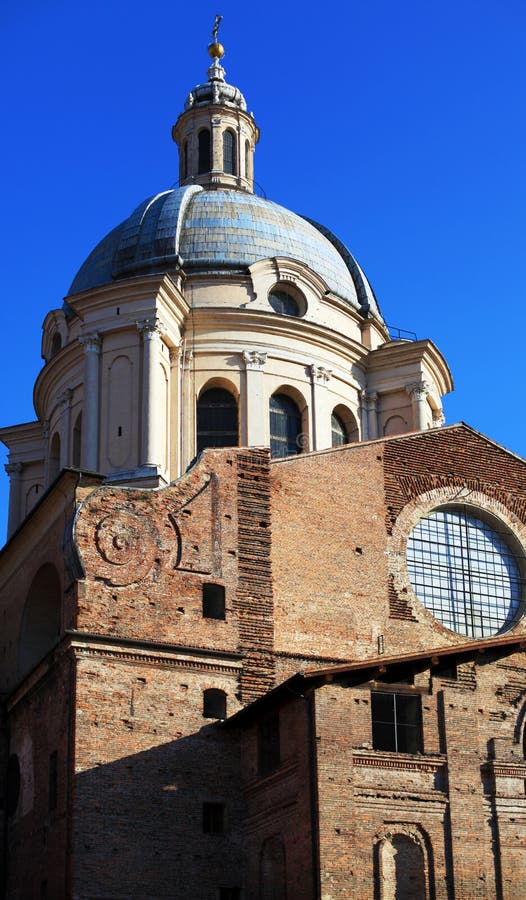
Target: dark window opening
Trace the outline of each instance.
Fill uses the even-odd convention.
[[[238,446],[238,412],[236,399],[230,392],[222,388],[212,388],[205,391],[199,398],[197,405],[197,453],[208,447],[219,447]]]
[[[49,760],[49,781],[48,804],[49,811],[54,811],[57,807],[57,795],[58,773],[58,755],[57,751],[53,751],[50,755]]]
[[[343,445],[349,442],[347,430],[343,421],[336,413],[332,413],[331,420],[332,446],[335,447]]]
[[[241,896],[241,892],[239,887],[221,887],[219,893],[219,900],[240,900]]]
[[[12,816],[16,811],[19,801],[21,780],[19,759],[16,754],[12,754],[8,760],[7,771],[6,797],[5,802],[7,815]]]
[[[226,705],[227,697],[225,692],[220,689],[215,689],[208,689],[203,692],[203,716],[207,718],[222,719],[226,719]]]
[[[285,394],[274,394],[270,400],[270,445],[272,458],[281,458],[297,454],[302,451],[301,430],[301,414],[295,402]]]
[[[436,675],[442,679],[457,681],[458,675],[457,664],[450,662],[443,662],[438,665],[435,671]]]
[[[62,340],[61,336],[59,332],[55,332],[53,336],[52,341],[51,356],[53,357],[61,350],[62,346]]]
[[[46,881],[42,881],[40,887],[40,900],[48,900],[48,882]]]
[[[280,730],[279,713],[276,713],[258,724],[258,773],[262,775],[269,773],[278,767],[280,763]]]
[[[372,692],[371,697],[372,728],[373,746],[374,750],[382,750],[406,753],[417,753],[422,751],[421,704],[421,699],[419,695],[398,694],[379,692]]]
[[[205,802],[203,805],[203,817],[202,822],[203,828],[203,832],[209,834],[223,834],[225,830],[225,806],[223,803],[211,802]]]
[[[210,131],[207,129],[202,129],[198,135],[198,174],[201,174],[209,172],[211,168],[211,150]]]
[[[202,613],[204,618],[209,618],[219,620],[225,620],[225,589],[222,585],[210,583],[204,583],[202,586]]]
[[[300,309],[297,302],[288,292],[281,290],[274,290],[269,295],[269,302],[274,311],[280,314],[298,317],[300,316]]]
[[[223,133],[223,169],[225,173],[235,175],[236,174],[236,158],[235,137],[232,131],[228,130]]]

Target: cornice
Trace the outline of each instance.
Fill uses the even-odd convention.
[[[343,357],[348,365],[360,365],[365,368],[365,359],[371,352],[357,341],[327,327],[302,318],[280,317],[271,311],[267,312],[259,310],[196,307],[193,312],[193,320],[195,345],[204,345],[206,340],[200,338],[199,329],[212,327],[227,334],[237,329],[241,334],[238,340],[222,339],[231,352],[232,347],[250,344],[267,350],[274,336],[303,342],[315,348],[320,359],[323,352],[328,351]],[[261,334],[261,340],[257,341],[258,330]]]
[[[352,750],[352,757],[353,765],[366,767],[416,771],[435,773],[446,766],[447,760],[445,755],[433,756],[401,754],[370,750]]]

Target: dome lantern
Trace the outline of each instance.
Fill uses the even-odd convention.
[[[192,89],[187,98],[184,111],[179,117],[172,130],[172,136],[179,149],[179,185],[199,184],[209,189],[221,187],[238,188],[253,193],[253,158],[255,146],[259,138],[259,130],[254,121],[252,114],[248,113],[245,99],[240,90],[225,81],[225,71],[220,62],[224,54],[224,46],[217,41],[217,33],[221,17],[217,15],[208,51],[213,61],[207,70],[208,80]]]

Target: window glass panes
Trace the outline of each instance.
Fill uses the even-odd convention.
[[[371,698],[373,749],[410,753],[419,753],[422,749],[421,724],[421,701],[419,695],[412,695],[377,692],[372,692]]]
[[[270,400],[270,441],[271,457],[280,458],[300,453],[302,449],[300,437],[301,433],[301,417],[298,407],[291,398],[283,394],[274,394]]]
[[[341,417],[332,412],[331,419],[332,447],[336,447],[348,443],[348,437],[346,428]]]
[[[197,453],[208,447],[217,447],[238,446],[238,412],[236,398],[228,391],[221,388],[211,388],[203,393],[198,400],[197,409]]]
[[[269,302],[274,311],[280,314],[298,317],[300,314],[300,310],[297,302],[288,292],[281,290],[274,290],[269,295]]]
[[[210,171],[211,167],[211,160],[210,131],[207,129],[202,129],[198,135],[198,174],[202,174]]]
[[[418,523],[409,536],[407,547],[407,562],[409,577],[416,595],[433,615],[446,627],[458,633],[475,638],[482,638],[494,635],[512,626],[519,616],[522,597],[522,579],[515,555],[510,546],[504,528],[499,532],[496,528],[466,509],[445,508],[436,510]]]
[[[235,141],[233,133],[228,130],[223,133],[223,169],[226,174],[236,174],[235,153]]]

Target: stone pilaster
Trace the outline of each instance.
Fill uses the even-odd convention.
[[[159,359],[161,338],[164,328],[157,318],[152,318],[136,323],[143,340],[142,402],[142,427],[140,464],[144,466],[152,466],[159,467],[161,463],[160,434],[157,421],[160,411]]]
[[[372,440],[378,438],[378,393],[374,391],[361,391],[361,402],[363,419],[362,424],[364,435],[364,439]]]
[[[311,381],[312,408],[311,423],[311,449],[316,450],[329,448],[332,444],[331,423],[331,411],[328,407],[326,388],[331,377],[332,370],[316,364],[312,364],[308,367]]]
[[[268,446],[270,442],[270,431],[268,407],[268,402],[264,394],[264,378],[263,371],[267,358],[267,353],[263,351],[251,350],[244,350],[242,356],[245,367],[244,413],[241,425],[241,441],[249,446]]]
[[[22,517],[20,508],[21,502],[21,474],[24,466],[20,463],[10,463],[5,466],[5,470],[10,479],[9,507],[8,514],[8,522],[7,537],[9,538],[14,532],[20,523]]]
[[[98,333],[90,333],[80,337],[80,341],[84,348],[85,359],[84,364],[84,381],[82,427],[81,444],[81,468],[91,471],[97,471],[99,461],[100,397],[100,376],[99,372],[100,368],[99,359],[101,353],[102,339]]]
[[[425,430],[427,426],[427,398],[429,391],[429,387],[426,381],[420,381],[406,385],[406,390],[411,399],[413,415],[413,425],[415,430]]]

